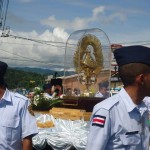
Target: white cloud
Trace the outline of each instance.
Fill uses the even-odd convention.
[[[113,35],[110,34],[111,37],[114,37],[111,39],[111,43],[122,43],[124,45],[136,45],[134,44],[140,45],[138,44],[144,45],[150,47],[150,43],[148,42],[150,38],[150,29],[141,30],[143,29],[139,30],[138,32],[132,32],[132,33],[131,35],[130,31],[125,31],[127,32],[121,33],[117,32],[113,33]]]
[[[93,9],[93,16],[97,16],[99,14],[104,13],[105,7],[104,6],[100,6]]]
[[[124,22],[126,20],[126,16],[124,14],[117,12],[119,13],[114,13],[107,16],[105,15],[97,17],[98,21],[99,19],[101,23],[102,22],[106,24],[109,24],[115,21],[119,21],[118,20],[122,22]]]
[[[56,16],[50,16],[49,18],[41,21],[41,24],[46,25],[52,28],[56,28],[57,27],[62,28],[67,30],[68,29],[74,30],[81,29],[85,27],[86,27],[87,22],[86,19],[83,19],[78,17],[73,20],[74,21],[64,20],[58,20],[54,17]]]
[[[98,6],[100,7],[97,7],[93,9],[93,13],[91,19],[91,21],[100,22],[101,24],[105,24],[108,23],[106,24],[112,23],[112,22],[117,20],[117,19],[122,22],[124,22],[126,19],[126,14],[120,11],[112,10],[112,8],[102,6]],[[111,14],[110,11],[108,14],[108,10],[109,11],[111,10]]]
[[[41,34],[39,34],[35,31],[29,32],[15,32],[11,31],[11,35],[16,35],[16,36],[16,38],[5,37],[1,37],[0,39],[1,49],[0,47],[1,54],[0,58],[9,64],[9,66],[18,66],[39,67],[48,68],[52,66],[63,66],[64,64],[65,44],[69,35],[62,29],[58,28],[54,28],[52,32],[48,30],[47,30]],[[34,42],[28,39],[35,39],[40,42]],[[27,40],[18,38],[17,37],[25,37],[26,39]],[[46,42],[42,43],[44,42],[42,41],[48,41]],[[57,43],[59,42],[57,41],[61,42],[63,43]]]
[[[67,29],[74,30],[78,30],[89,27],[89,24],[92,23],[96,23],[100,22],[102,24],[110,23],[115,20],[117,19],[122,22],[126,20],[126,15],[121,12],[114,11],[110,14],[107,12],[108,10],[109,9],[103,6],[100,6],[93,9],[92,12],[91,16],[82,18],[81,17],[77,17],[70,21],[68,20],[57,20],[55,16],[50,16],[46,19],[42,20],[41,23],[43,25],[45,25],[52,28],[59,27],[64,28],[66,31]]]
[[[68,37],[68,33],[63,30],[65,29],[59,28],[54,28],[53,33],[53,34],[56,39],[58,39],[59,42],[59,39],[63,40],[63,42],[67,42],[66,41]]]
[[[108,20],[112,21],[116,19],[117,17],[120,21],[124,22],[126,20],[126,16],[124,14],[117,12],[119,13],[115,13],[109,16],[108,19]]]
[[[71,20],[58,20],[54,15],[47,18],[41,21],[41,24],[49,27],[53,29],[52,31],[47,29],[43,33],[39,34],[37,31],[27,32],[17,32],[11,31],[11,35],[16,35],[21,37],[25,37],[28,39],[35,39],[42,43],[39,43],[28,40],[26,40],[15,38],[5,38],[1,37],[0,39],[1,49],[0,47],[1,55],[1,60],[2,58],[3,57],[9,57],[9,59],[4,59],[9,65],[10,66],[29,66],[42,67],[46,68],[49,67],[53,67],[54,65],[63,66],[64,60],[65,45],[68,37],[70,35],[66,32],[68,29],[72,31],[88,28],[90,27],[90,24],[94,24],[97,23],[98,25],[101,24],[105,25],[106,24],[110,24],[112,27],[112,22],[116,21],[125,22],[127,17],[128,12],[124,10],[119,9],[115,9],[111,7],[101,6],[99,6],[91,10],[91,15],[88,17],[84,17],[82,18],[77,16]],[[149,39],[150,31],[144,31],[140,30],[134,34],[127,33],[120,32],[122,33],[114,32],[109,33],[109,37],[113,37],[111,42],[117,43],[125,41],[128,42],[133,41],[138,41],[140,36],[140,39]],[[21,0],[19,1],[25,2],[29,2],[32,0]],[[129,13],[135,14],[138,11],[131,10],[133,11]],[[11,60],[13,59],[18,59],[16,60]],[[43,41],[47,41],[46,43]],[[40,61],[41,63],[37,62]],[[25,61],[22,60],[27,60]],[[41,62],[46,62],[44,63]]]

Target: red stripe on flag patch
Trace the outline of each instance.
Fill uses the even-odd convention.
[[[95,126],[104,127],[106,118],[105,116],[95,115],[93,118],[92,122],[92,126]]]

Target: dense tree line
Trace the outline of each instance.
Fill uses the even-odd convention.
[[[6,83],[8,84],[8,88],[11,89],[21,88],[30,89],[35,86],[42,86],[45,82],[45,80],[46,76],[40,74],[29,72],[17,70],[10,68],[8,68],[8,69],[5,76]]]

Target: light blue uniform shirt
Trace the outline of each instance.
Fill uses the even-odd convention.
[[[88,139],[87,146],[86,150],[148,150],[149,144],[149,138],[150,136],[148,120],[148,110],[146,106],[143,102],[140,105],[136,106],[133,102],[130,97],[126,92],[124,88],[119,92],[119,93],[97,104],[94,108],[92,115],[90,127],[90,132],[88,136]]]
[[[38,130],[36,125],[36,121],[35,117],[30,114],[28,110],[29,102],[29,100],[25,97],[17,93],[11,93],[7,88],[1,100],[0,101],[0,150],[21,150],[22,148],[22,139],[30,135],[34,135],[38,133]]]

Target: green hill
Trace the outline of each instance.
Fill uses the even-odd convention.
[[[19,68],[8,68],[7,73],[6,71],[5,79],[8,85],[8,88],[11,89],[21,88],[30,89],[35,86],[43,86],[44,82],[45,84],[45,79],[46,79],[48,75],[53,75],[53,76],[57,73],[57,77],[64,76],[64,71],[57,71],[45,69],[37,68],[30,68],[26,67],[22,68],[17,67]],[[66,72],[66,75],[70,75],[74,74],[74,72]]]
[[[8,84],[8,88],[10,89],[23,88],[29,89],[33,87],[34,86],[42,86],[44,84],[46,76],[44,75],[43,75],[36,73],[25,71],[17,70],[12,68],[8,68],[8,69],[5,76],[6,83]]]
[[[35,68],[23,67],[19,68],[21,67],[15,67],[14,69],[23,71],[35,73],[45,75],[52,75],[56,72],[55,71],[47,69]]]

